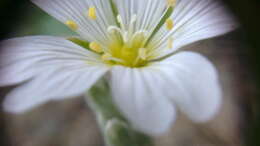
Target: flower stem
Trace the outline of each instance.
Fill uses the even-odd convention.
[[[86,97],[86,100],[91,109],[93,110],[96,116],[102,133],[104,137],[105,142],[107,146],[153,146],[151,138],[144,134],[138,132],[134,130],[133,129],[127,120],[123,117],[114,104],[111,96],[108,84],[104,81],[100,81],[96,86],[92,87],[92,88],[89,93]]]

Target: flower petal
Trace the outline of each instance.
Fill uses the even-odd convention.
[[[221,90],[220,85],[218,79],[217,72],[213,65],[205,58],[197,53],[187,52],[179,53],[161,62],[156,63],[152,66],[156,67],[157,66],[163,73],[168,82],[169,89],[167,93],[171,98],[173,102],[177,104],[182,111],[188,115],[193,121],[198,122],[204,122],[209,120],[216,114],[220,107],[221,103]]]
[[[85,49],[80,47],[65,39],[57,37],[36,36],[34,37],[27,37],[12,39],[4,41],[1,45],[4,49],[0,56],[1,60],[0,63],[0,86],[12,85],[26,81],[29,81],[11,92],[6,98],[4,104],[6,111],[17,112],[21,112],[37,105],[51,99],[56,99],[75,96],[83,93],[103,75],[109,69],[99,61],[98,55],[95,54]]]
[[[152,41],[151,46],[155,46],[153,47],[162,49],[167,48],[167,40],[172,37],[173,41],[173,48],[167,51],[167,53],[175,51],[184,46],[200,40],[206,39],[222,35],[231,31],[237,28],[238,24],[230,13],[226,8],[224,4],[219,1],[215,0],[178,0],[177,4],[173,14],[171,17],[174,22],[174,28],[170,31],[165,28],[161,29],[161,30],[155,38],[156,40]]]
[[[87,63],[98,64],[102,64],[99,60],[98,55],[95,54],[69,41],[59,37],[39,36],[35,36],[33,37],[24,37],[12,39],[1,42],[0,47],[1,45],[2,50],[0,56],[0,86],[12,85],[18,83],[23,82],[31,78],[38,73],[45,72],[46,68],[53,67],[65,67],[82,64],[84,67]]]
[[[176,21],[175,33],[173,33],[173,38],[175,38],[175,42],[176,48],[192,43],[196,41],[213,37],[221,35],[233,30],[238,26],[234,20],[226,9],[224,5],[218,1],[212,0],[192,0],[194,1],[186,0],[181,0],[177,6],[174,14],[172,19]]]
[[[113,15],[112,10],[109,3],[109,0],[32,0],[32,2],[63,23],[66,24],[66,22],[70,21],[75,23],[77,27],[76,31],[84,38],[89,41],[95,41],[101,43],[99,44],[104,44],[109,39],[108,36],[107,30],[108,26],[112,25],[116,25],[116,22]],[[94,7],[95,9],[96,19],[94,20],[88,18],[88,12],[89,8],[93,8]]]
[[[4,109],[9,112],[17,113],[24,112],[28,110],[46,102],[50,100],[57,100],[72,97],[76,97],[83,94],[103,75],[104,75],[107,70],[107,68],[100,66],[91,66],[82,68],[82,66],[75,66],[68,68],[64,69],[60,68],[51,68],[44,73],[39,75],[34,79],[15,89],[8,94],[4,102]]]
[[[162,82],[160,75],[153,71],[148,68],[139,68],[141,69],[128,68],[117,66],[112,69],[111,78],[111,83],[112,93],[115,102],[119,108],[126,117],[133,125],[136,129],[141,131],[147,134],[154,135],[161,134],[169,129],[172,123],[175,119],[175,110],[173,106],[167,98],[164,98],[163,86],[164,82]]]
[[[161,0],[115,0],[115,2],[118,8],[120,16],[122,17],[123,22],[128,29],[129,29],[130,24],[133,17],[135,15],[137,16],[135,26],[133,29],[135,29],[135,31],[145,30],[151,33],[155,28],[159,22],[165,11],[166,5],[166,0],[164,2]]]

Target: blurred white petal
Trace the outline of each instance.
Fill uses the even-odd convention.
[[[27,37],[8,40],[3,42],[2,45],[4,49],[1,55],[0,78],[0,85],[2,86],[15,84],[27,81],[25,84],[15,89],[5,98],[4,105],[5,110],[12,112],[22,112],[45,102],[51,99],[59,99],[81,95],[89,89],[108,69],[105,65],[98,60],[98,56],[93,53],[62,38],[54,37],[38,36],[36,37]]]
[[[46,102],[50,100],[57,100],[66,98],[75,97],[82,95],[87,92],[87,91],[107,70],[107,68],[100,66],[95,66],[97,67],[92,66],[84,67],[81,65],[65,68],[50,68],[44,73],[38,76],[34,79],[18,87],[9,93],[5,99],[4,103],[4,107],[6,111],[15,113],[24,112],[28,110]]]
[[[112,93],[114,100],[116,104],[126,117],[133,125],[136,129],[148,134],[152,135],[156,135],[161,134],[165,132],[170,128],[172,124],[175,119],[175,111],[174,107],[169,100],[165,96],[163,91],[164,83],[159,73],[148,68],[144,68],[136,69],[117,66],[112,69],[111,78],[111,83]]]
[[[167,40],[172,37],[173,41],[173,48],[164,52],[166,53],[170,53],[175,51],[186,45],[193,43],[197,41],[214,37],[227,33],[237,28],[238,24],[233,16],[232,16],[223,3],[217,0],[178,0],[177,5],[171,17],[174,22],[174,28],[170,31],[165,28],[161,29],[155,37],[153,41],[150,45],[162,49],[167,48]]]
[[[94,64],[101,64],[100,60],[97,55],[63,38],[58,37],[42,36],[34,36],[32,37],[28,37],[16,38],[4,41],[0,45],[2,49],[0,55],[0,86],[13,85],[27,80],[40,73],[44,73],[48,67],[52,67],[56,68],[65,66],[73,66],[73,64],[87,64],[87,62]]]
[[[77,32],[84,38],[89,41],[95,41],[101,43],[99,44],[103,44],[109,39],[108,36],[107,30],[108,26],[112,25],[116,25],[116,22],[113,15],[109,2],[109,0],[32,0],[32,2],[60,21],[65,24],[68,21],[72,21],[76,23],[78,27]],[[91,7],[95,7],[96,11],[97,19],[95,20],[88,19],[88,9]]]
[[[237,28],[237,24],[232,17],[228,11],[226,10],[225,5],[217,0],[180,0],[175,10],[172,18],[176,21],[175,28],[175,33],[173,33],[173,38],[175,38],[174,45],[175,43],[175,49],[179,48],[183,46],[194,42],[200,40],[218,36],[229,32]]]
[[[157,25],[165,11],[166,4],[167,3],[161,0],[114,0],[116,5],[117,5],[119,12],[119,14],[122,18],[123,22],[127,28],[130,24],[131,20],[135,14],[137,17],[136,24],[134,28],[135,31],[144,30],[150,32],[148,33],[152,33],[152,32]]]
[[[170,96],[173,103],[177,104],[180,109],[190,117],[193,121],[198,122],[204,122],[210,120],[218,111],[220,107],[221,103],[221,90],[216,69],[214,67],[206,58],[196,53],[188,52],[182,52],[184,53],[179,53],[161,62],[155,64],[152,66],[159,68],[164,74],[165,78],[168,82],[168,97]]]

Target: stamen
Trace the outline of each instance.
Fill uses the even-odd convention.
[[[166,28],[169,30],[170,30],[174,27],[174,23],[172,19],[168,18],[165,23],[166,24]]]
[[[88,17],[93,20],[96,20],[97,16],[96,15],[96,8],[92,6],[92,8],[91,6],[88,10]]]
[[[98,53],[102,53],[103,51],[101,46],[99,46],[101,45],[96,42],[91,42],[89,46],[91,50],[92,50]]]
[[[128,37],[129,39],[132,34],[133,36],[134,30],[134,25],[137,19],[137,15],[135,14],[134,13],[131,17],[130,23],[128,29]]]
[[[115,26],[110,26],[107,28],[107,32],[112,35],[110,36],[113,37],[117,39],[121,42],[123,42],[123,37],[122,39],[123,33],[122,31],[119,27]]]
[[[167,6],[170,7],[175,7],[176,5],[176,0],[167,0]]]
[[[138,54],[140,56],[137,56],[143,60],[146,60],[147,58],[147,49],[145,48],[140,48]]]
[[[132,37],[131,41],[138,39],[143,41],[146,37],[147,35],[147,31],[141,30],[136,32],[132,35]]]
[[[138,31],[134,33],[129,41],[130,44],[131,42],[132,47],[137,47],[144,46],[145,40],[147,35],[147,31],[141,30],[142,31]],[[138,46],[135,46],[136,45]]]
[[[137,15],[135,14],[133,14],[131,18],[130,24],[131,24],[135,23],[137,19]]]
[[[101,57],[102,60],[105,61],[112,61],[121,63],[125,63],[125,61],[121,59],[113,57],[110,53],[104,53]]]
[[[122,23],[122,17],[119,15],[117,15],[117,21],[120,23]]]
[[[122,38],[123,36],[123,40],[126,44],[128,40],[129,40],[128,33],[126,30],[124,33],[123,31]]]
[[[112,56],[112,55],[108,53],[104,53],[101,57],[101,58],[103,61],[107,61],[111,60]]]
[[[121,35],[122,33],[121,29],[116,26],[109,26],[107,29],[108,33],[112,33],[119,32]]]
[[[140,35],[145,36],[149,35],[148,34],[148,31],[144,30],[140,30],[138,31],[133,34],[133,38]]]
[[[173,48],[173,38],[169,38],[167,43],[167,47],[170,49]]]
[[[74,30],[74,31],[78,29],[78,25],[73,21],[71,20],[66,21],[65,23],[70,29]]]
[[[123,29],[121,30],[126,30],[126,28],[123,22],[121,15],[118,15],[117,18],[118,23],[119,23],[121,28]]]

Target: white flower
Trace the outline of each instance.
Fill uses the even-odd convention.
[[[234,29],[236,25],[228,14],[224,7],[219,2],[212,0],[179,0],[176,4],[175,0],[33,0],[34,3],[78,33],[81,41],[89,42],[89,50],[63,37],[40,36],[24,37],[7,40],[1,43],[4,49],[1,54],[0,81],[1,86],[23,83],[7,95],[3,107],[10,112],[22,112],[51,100],[58,100],[84,94],[97,80],[106,75],[111,88],[114,101],[121,111],[136,129],[151,135],[160,134],[168,130],[175,118],[176,114],[175,107],[177,107],[195,122],[203,122],[211,119],[218,110],[221,102],[221,91],[216,70],[208,60],[199,54],[185,51],[176,54],[183,46],[201,40],[221,35]]]

